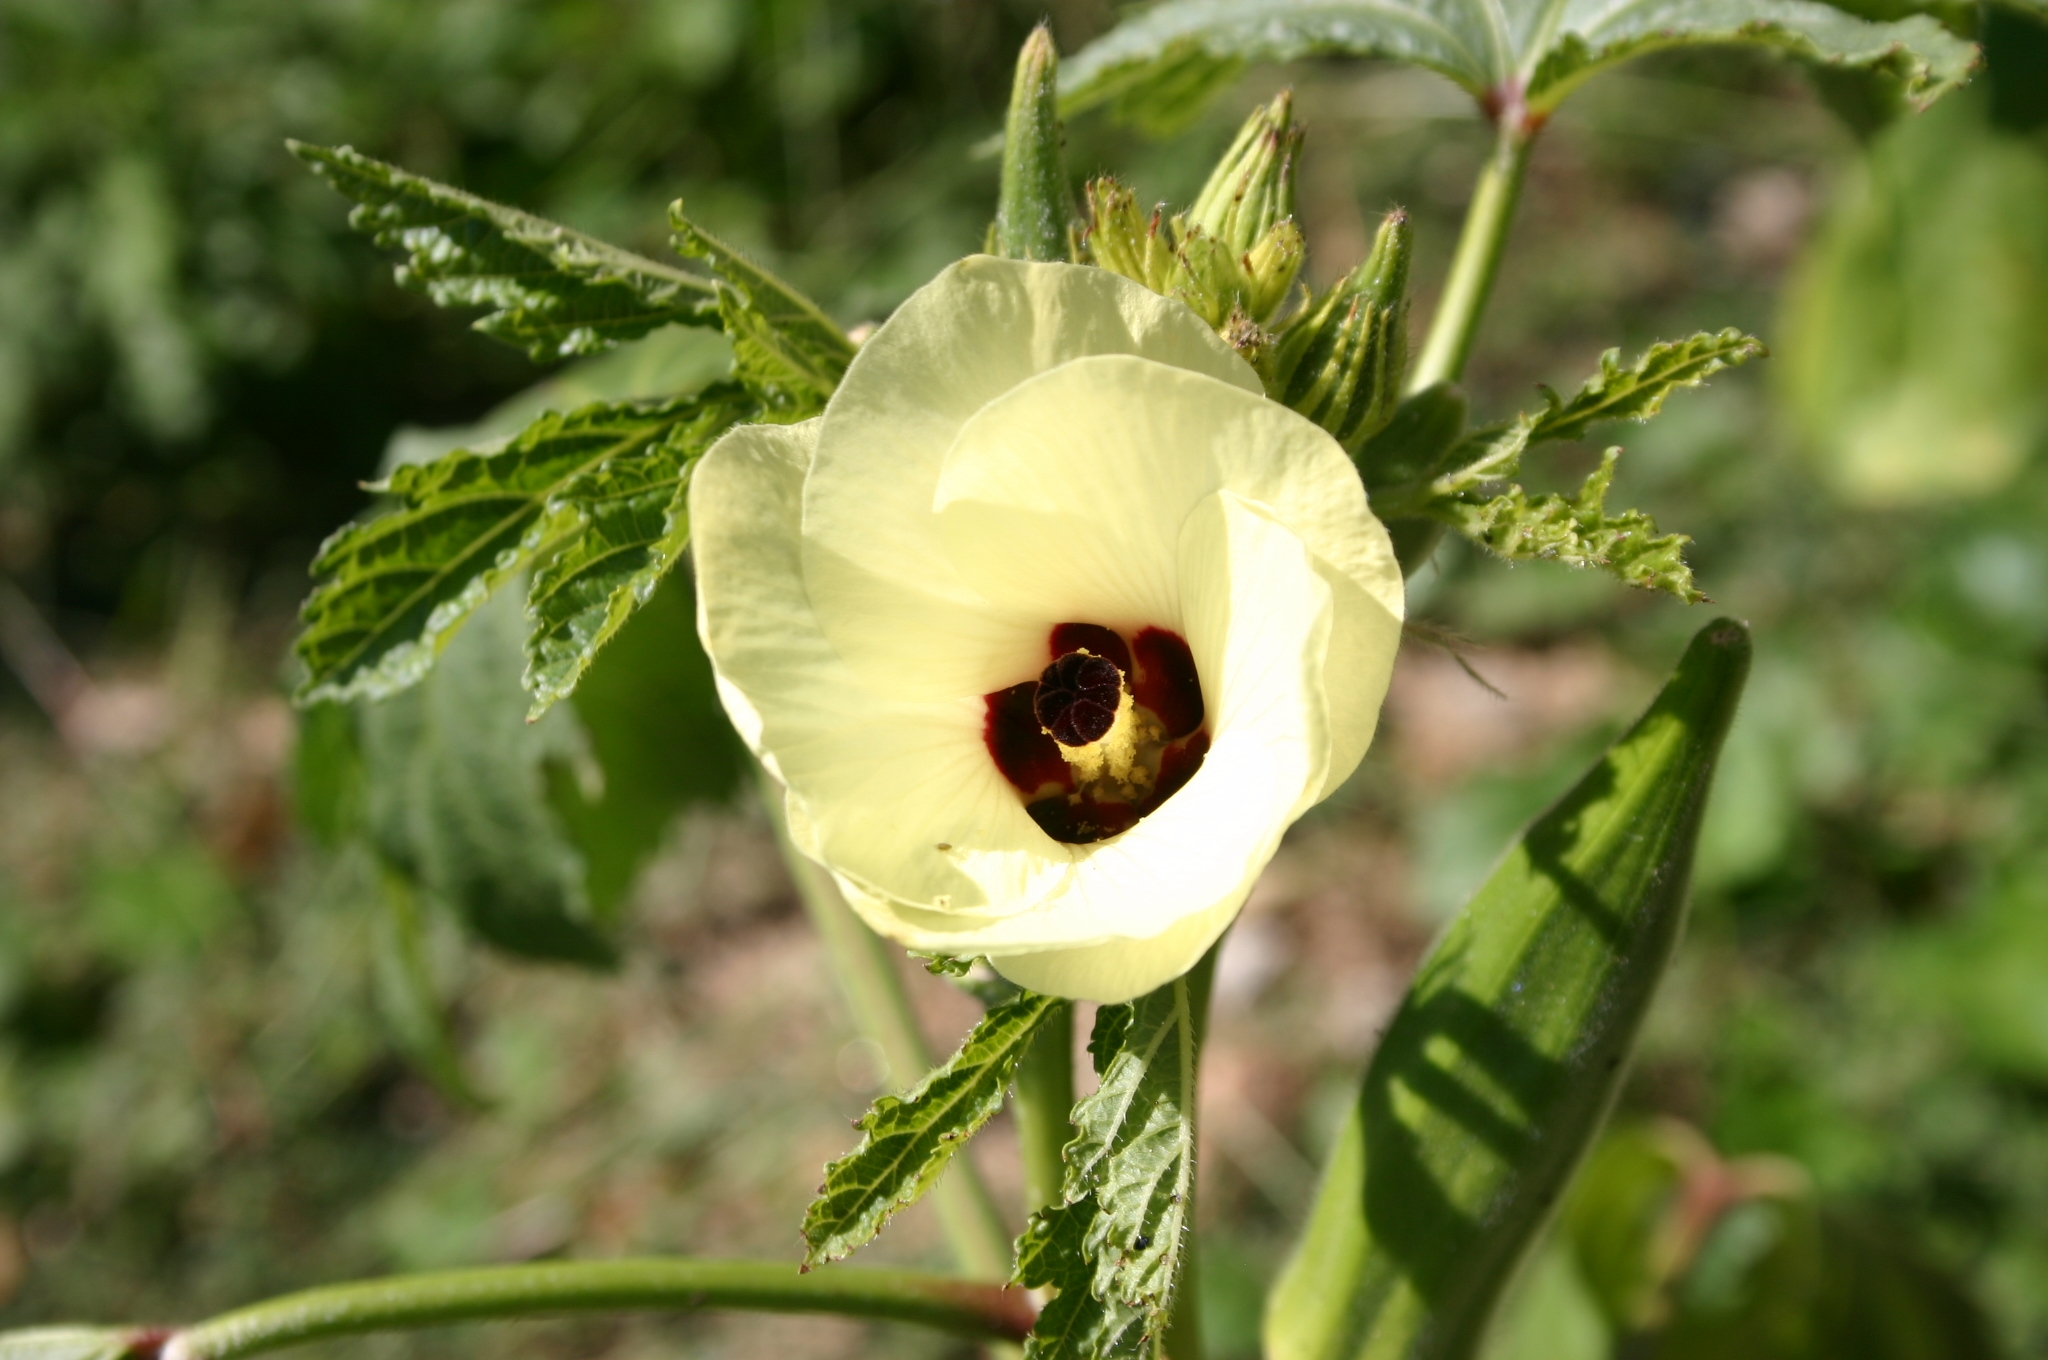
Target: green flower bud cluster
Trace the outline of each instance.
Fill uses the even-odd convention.
[[[1257,345],[1256,329],[1272,319],[1289,297],[1304,258],[1306,245],[1295,219],[1294,165],[1304,134],[1292,122],[1292,96],[1286,92],[1254,111],[1188,211],[1165,221],[1163,210],[1141,214],[1130,191],[1107,177],[1090,183],[1087,192],[1090,223],[1085,241],[1093,262],[1183,301],[1217,329]]]
[[[1088,226],[1082,243],[1092,263],[1183,301],[1218,330],[1259,373],[1270,396],[1322,424],[1353,455],[1391,419],[1400,399],[1408,362],[1406,285],[1413,237],[1406,214],[1398,209],[1384,221],[1368,259],[1320,298],[1307,298],[1283,318],[1303,263],[1306,243],[1295,219],[1295,167],[1305,134],[1293,120],[1292,96],[1287,92],[1253,111],[1188,211],[1170,217],[1162,207],[1143,213],[1130,189],[1104,176],[1086,187]]]

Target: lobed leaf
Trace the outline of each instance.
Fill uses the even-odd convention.
[[[538,723],[524,722],[525,698],[515,675],[522,635],[521,614],[510,595],[490,601],[458,636],[425,682],[400,695],[359,707],[363,778],[364,831],[382,860],[418,887],[426,898],[455,913],[472,933],[501,950],[523,957],[606,968],[616,962],[616,951],[589,893],[586,864],[549,797],[549,768],[580,767],[598,779],[583,733],[570,710],[555,711]]]
[[[1679,534],[1659,535],[1655,521],[1637,509],[1609,517],[1603,506],[1620,450],[1611,448],[1574,498],[1551,494],[1532,497],[1518,485],[1489,498],[1463,494],[1432,502],[1428,513],[1506,560],[1552,560],[1576,567],[1600,569],[1633,587],[1667,593],[1691,604],[1708,598],[1696,588],[1682,552],[1690,538]]]
[[[1768,353],[1760,341],[1731,327],[1717,333],[1700,333],[1686,339],[1655,343],[1629,367],[1619,365],[1619,349],[1609,349],[1600,358],[1600,374],[1586,382],[1568,402],[1545,386],[1546,410],[1535,416],[1528,442],[1580,439],[1594,423],[1619,419],[1646,420],[1658,413],[1667,395],[1680,388],[1696,387],[1715,374]]]
[[[1524,413],[1512,421],[1467,432],[1441,460],[1450,464],[1452,469],[1437,476],[1421,489],[1419,500],[1404,501],[1389,513],[1415,513],[1444,498],[1461,495],[1486,484],[1508,478],[1520,471],[1521,459],[1532,440],[1538,417]],[[1438,411],[1450,409],[1454,395],[1447,391]]]
[[[1064,1001],[1023,991],[989,1010],[950,1059],[927,1075],[907,1096],[881,1096],[857,1124],[864,1136],[853,1151],[826,1167],[824,1184],[805,1216],[806,1266],[841,1259],[873,1238],[892,1214],[920,1199],[932,1186],[955,1154],[999,1109],[1016,1068],[1039,1024]]]
[[[1098,1215],[1092,1195],[1072,1203],[1048,1206],[1035,1211],[1018,1241],[1012,1284],[1057,1291],[1041,1311],[1025,1344],[1025,1360],[1095,1360],[1144,1355],[1149,1337],[1145,1311],[1120,1301],[1099,1299],[1092,1290],[1095,1271],[1083,1244]]]
[[[1703,628],[1648,711],[1561,800],[1533,824],[1429,953],[1378,1047],[1320,1187],[1304,1236],[1268,1300],[1264,1353],[1273,1360],[1463,1360],[1475,1353],[1495,1305],[1608,1114],[1647,1011],[1682,932],[1692,860],[1715,766],[1747,674],[1751,645],[1744,625],[1724,618]]]
[[[474,328],[522,348],[536,361],[597,353],[669,324],[719,325],[718,300],[712,283],[684,270],[628,252],[558,224],[411,173],[344,147],[330,148],[292,141],[289,148],[356,205],[349,222],[384,247],[405,250],[408,260],[395,271],[400,284],[424,292],[441,306],[482,306],[492,309]]]
[[[551,806],[585,865],[587,893],[593,918],[603,923],[619,918],[642,866],[665,842],[679,812],[694,804],[729,801],[755,767],[720,705],[710,660],[694,640],[696,603],[688,571],[674,571],[662,579],[605,649],[603,659],[578,685],[570,702],[600,779],[590,779],[591,766],[559,761],[546,765]]]
[[[1248,62],[1281,62],[1319,55],[1375,56],[1419,64],[1456,81],[1496,113],[1518,105],[1540,118],[1589,75],[1650,50],[1690,44],[1736,44],[1766,47],[1828,66],[1885,71],[1922,107],[1967,78],[1976,63],[1976,49],[1922,14],[1887,23],[1866,21],[1814,0],[1165,0],[1125,21],[1066,63],[1062,108],[1069,114],[1112,99],[1123,113],[1169,121],[1182,119]]]
[[[679,199],[669,208],[673,244],[682,255],[703,261],[717,277],[717,313],[734,350],[734,374],[756,394],[775,419],[798,420],[816,413],[834,390],[854,355],[855,345],[812,301],[685,217]]]
[[[546,413],[497,452],[457,451],[427,464],[402,467],[372,488],[395,498],[391,512],[347,525],[326,540],[311,567],[317,583],[302,609],[296,654],[307,670],[296,696],[300,702],[387,696],[418,682],[465,619],[506,580],[524,568],[569,524],[545,512],[581,478],[649,456],[678,429],[702,417],[704,404],[696,397],[657,403],[593,404],[567,414]]]
[[[1100,1074],[1099,1090],[1077,1102],[1072,1115],[1076,1134],[1063,1153],[1067,1164],[1065,1197],[1071,1205],[1089,1199],[1097,1206],[1082,1239],[1082,1252],[1094,1269],[1089,1291],[1099,1300],[1141,1310],[1148,1334],[1163,1333],[1183,1257],[1194,1184],[1194,1099],[1205,969],[1193,983],[1186,976],[1131,1003],[1100,1008],[1090,1046]]]
[[[688,544],[687,483],[698,459],[724,431],[758,413],[758,403],[740,383],[720,383],[697,394],[659,440],[630,457],[613,457],[574,475],[548,500],[545,539],[558,545],[535,570],[527,599],[529,625],[524,683],[533,700],[527,717],[535,718],[573,691],[597,653],[648,599]]]

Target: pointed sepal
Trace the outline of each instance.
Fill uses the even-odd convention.
[[[1063,134],[1057,114],[1057,52],[1048,26],[1040,23],[1020,49],[1006,123],[998,208],[992,234],[992,253],[1015,259],[1054,261],[1068,259],[1069,225],[1074,213],[1062,153]]]

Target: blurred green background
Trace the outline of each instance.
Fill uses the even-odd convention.
[[[949,260],[980,246],[996,171],[975,149],[998,125],[1016,44],[1049,6],[967,0],[320,0],[0,0],[0,1234],[0,1324],[191,1317],[304,1283],[438,1264],[651,1250],[795,1256],[803,1201],[887,1070],[854,1038],[714,708],[680,580],[667,587],[569,707],[527,729],[516,685],[516,619],[486,610],[424,689],[375,711],[293,714],[282,701],[283,651],[317,540],[364,506],[358,480],[551,404],[702,379],[717,346],[674,334],[551,376],[404,290],[282,139],[343,143],[656,254],[668,201],[772,261],[847,324],[876,319]],[[1979,14],[1988,70],[1930,113],[1882,126],[1840,116],[1798,68],[1740,54],[1670,54],[1594,80],[1546,131],[1470,380],[1481,412],[1503,414],[1592,371],[1601,350],[1733,323],[1775,352],[1629,429],[1615,497],[1690,535],[1703,588],[1757,628],[1757,665],[1708,823],[1693,926],[1610,1138],[1501,1325],[1499,1356],[2048,1356],[2048,253],[2048,26],[2000,8]],[[1204,1302],[1219,1355],[1254,1354],[1257,1305],[1362,1063],[1417,954],[1514,833],[1624,723],[1705,615],[1557,567],[1502,567],[1451,544],[1414,582],[1416,615],[1468,638],[1493,698],[1441,651],[1410,647],[1366,769],[1291,836],[1225,952],[1204,1082]],[[1462,95],[1428,74],[1369,63],[1255,71],[1184,133],[1159,142],[1091,116],[1068,130],[1073,171],[1115,170],[1147,198],[1185,201],[1251,101],[1291,82],[1309,131],[1300,202],[1318,281],[1349,268],[1395,203],[1417,222],[1417,322],[1426,317],[1488,136]],[[360,1355],[944,1355],[946,1341],[847,1322],[707,1318],[508,1327],[328,1347]],[[974,1011],[946,982],[912,975],[934,1045],[948,1048]],[[936,1224],[914,1210],[875,1253],[942,1264]],[[1111,24],[1104,1],[1050,5],[1068,52]],[[976,1148],[1006,1202],[1020,1195],[1000,1124]],[[1591,445],[1548,457],[1536,480],[1573,483],[1598,457]]]

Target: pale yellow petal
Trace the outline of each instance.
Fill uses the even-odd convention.
[[[701,637],[715,667],[722,697],[741,734],[788,790],[793,816],[807,827],[807,849],[823,862],[913,900],[985,909],[991,901],[1021,905],[1044,893],[1067,869],[1066,860],[1028,817],[983,746],[981,700],[917,701],[871,690],[841,661],[819,627],[800,574],[798,520],[802,482],[818,427],[815,421],[796,426],[748,425],[728,434],[706,454],[693,476],[690,496]]]
[[[956,573],[932,520],[933,495],[945,456],[962,427],[981,407],[1034,376],[1080,357],[1113,353],[1138,355],[1256,393],[1259,381],[1246,364],[1184,305],[1098,268],[971,257],[948,269],[905,303],[864,346],[828,408],[804,502],[805,573],[813,602],[841,656],[872,681],[921,697],[949,697],[991,690],[1043,645],[1029,634],[1041,621],[992,607]]]
[[[1105,1003],[1123,1002],[1145,994],[1186,973],[1233,922],[1242,906],[1242,898],[1224,900],[1183,920],[1159,936],[1140,940],[1117,940],[1085,947],[1005,956],[990,960],[998,972],[1017,985],[1046,994]]]

